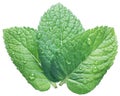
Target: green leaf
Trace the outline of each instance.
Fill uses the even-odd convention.
[[[89,30],[88,30],[73,38],[71,38],[71,40],[65,43],[64,46],[52,61],[54,67],[54,71],[58,74],[59,74],[57,77],[58,79],[60,74],[61,77],[61,75],[65,77],[64,78],[60,84],[61,86],[63,83],[67,83],[68,88],[72,91],[79,94],[83,94],[88,92],[95,88],[97,85],[101,80],[104,75],[113,63],[113,61],[117,52],[117,43],[115,34],[113,28],[108,27],[104,26],[106,27],[97,27],[93,29]],[[62,74],[66,74],[66,76],[65,76]],[[62,71],[59,71],[60,70]]]
[[[31,28],[26,27],[20,28],[22,27],[16,27],[3,30],[4,32],[4,39],[6,46],[6,48],[13,62],[16,66],[17,68],[31,85],[36,89],[42,91],[48,90],[50,88],[50,84],[52,84],[55,88],[56,86],[55,82],[61,81],[59,85],[66,83],[69,89],[73,92],[79,94],[84,94],[89,92],[95,88],[99,83],[107,71],[112,65],[115,58],[115,56],[117,52],[117,42],[114,30],[113,28],[105,26],[97,27],[96,28],[85,31],[80,22],[68,9],[59,3],[50,8],[42,17],[38,27],[38,31]]]
[[[64,43],[68,42],[69,41],[74,37],[82,32],[84,32],[84,30],[80,22],[72,13],[72,12],[65,7],[59,3],[50,8],[42,17],[39,25],[38,28],[39,33],[38,33],[39,51],[39,56],[41,61],[42,67],[46,76],[51,80],[54,81],[58,81],[64,78],[66,75],[63,71],[63,74],[60,76],[54,69],[53,62],[52,62],[55,57],[57,56],[57,52],[58,52],[64,47]],[[62,71],[60,70],[58,68],[58,71],[61,71],[62,74]],[[64,56],[63,58],[65,59]]]
[[[24,28],[19,27],[15,27],[15,28],[4,29],[3,32],[4,30],[4,39],[6,46],[6,48],[13,62],[16,66],[17,68],[27,80],[35,89],[42,91],[48,90],[50,87],[50,86],[49,82],[45,76],[44,77],[43,70],[41,68],[39,59],[38,58],[38,46],[36,40],[36,34],[37,34],[36,30],[32,29],[33,28],[29,28],[23,27]]]

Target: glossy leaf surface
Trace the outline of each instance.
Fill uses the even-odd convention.
[[[36,30],[32,29],[33,28],[29,28],[23,27],[24,28],[18,27],[13,27],[15,28],[4,29],[4,39],[6,47],[6,48],[13,62],[16,66],[17,68],[27,80],[35,89],[42,91],[48,90],[50,86],[49,82],[43,73],[42,68],[41,70],[40,62],[38,58],[38,46],[36,40],[36,32],[37,34]]]
[[[42,17],[39,25],[38,28],[39,34],[38,32],[39,55],[41,61],[42,67],[46,75],[50,80],[54,81],[58,81],[64,78],[65,75],[66,77],[66,74],[60,70],[59,69],[57,70],[64,74],[61,75],[61,77],[54,69],[53,59],[56,57],[58,52],[63,48],[64,48],[64,43],[68,42],[72,38],[84,31],[84,30],[80,22],[67,8],[62,5],[58,3],[50,8]],[[58,77],[59,75],[59,79]]]

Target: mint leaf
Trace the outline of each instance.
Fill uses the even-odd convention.
[[[6,29],[2,30],[4,31],[4,39],[6,47],[7,50],[13,62],[16,66],[17,68],[27,80],[35,89],[42,91],[48,90],[50,86],[49,82],[45,76],[44,77],[43,70],[41,68],[39,59],[38,58],[38,46],[36,40],[36,32],[37,34],[36,30],[32,29],[33,28],[29,28],[23,27],[24,28],[19,27],[15,27],[13,28]]]
[[[80,22],[72,13],[72,12],[65,7],[59,3],[50,8],[42,17],[38,27],[38,32],[39,56],[41,61],[42,67],[46,76],[51,80],[56,82],[62,79],[67,75],[63,73],[60,77],[59,73],[58,75],[54,69],[53,62],[52,62],[54,58],[55,57],[57,56],[57,52],[58,52],[63,48],[65,43],[69,41],[74,37],[82,32],[84,32],[84,30]],[[58,69],[58,71],[61,71],[59,68]],[[64,56],[63,58],[65,59]]]
[[[60,76],[64,77],[64,78],[60,84],[61,86],[63,83],[67,83],[68,88],[72,91],[79,94],[83,94],[88,92],[95,88],[96,86],[101,80],[104,75],[113,63],[113,61],[117,52],[117,43],[115,34],[113,28],[108,27],[104,26],[106,27],[97,27],[93,29],[88,30],[71,39],[70,41],[66,42],[57,55],[55,54],[56,55],[52,62],[53,64],[55,73],[57,73],[57,79]],[[66,76],[64,75],[65,73],[66,75]],[[62,71],[59,71],[60,70]]]
[[[65,7],[59,3],[50,8],[42,17],[40,22],[38,26],[38,30],[33,29],[28,27],[16,27],[2,30],[4,31],[4,39],[6,47],[7,50],[13,62],[16,66],[17,68],[31,85],[36,89],[42,91],[48,90],[50,88],[50,84],[51,84],[55,87],[57,87],[55,82],[60,82],[59,86],[65,83],[66,83],[69,89],[73,92],[79,94],[84,94],[89,92],[95,88],[99,83],[107,71],[112,65],[116,54],[117,52],[117,42],[114,30],[113,28],[105,26],[98,27],[85,31],[80,22],[72,13],[72,12]]]

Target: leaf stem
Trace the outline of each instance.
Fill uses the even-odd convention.
[[[64,81],[62,81],[58,84],[61,86],[65,83],[65,79]]]
[[[51,85],[55,88],[57,88],[57,87],[56,83],[52,82],[51,81]]]
[[[59,84],[61,86],[65,83],[61,81]]]

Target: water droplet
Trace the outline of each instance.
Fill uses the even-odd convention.
[[[90,38],[87,39],[87,43],[89,46],[92,42]]]
[[[44,51],[41,50],[41,54],[44,54]]]
[[[66,61],[66,62],[69,66],[71,63],[70,61]]]
[[[37,38],[40,39],[41,39],[41,35],[42,37],[41,33],[38,33]]]
[[[21,45],[21,43],[19,42],[15,45]]]
[[[94,64],[97,65],[98,63],[96,60]]]
[[[21,32],[19,31],[17,32],[18,36]]]
[[[23,64],[26,64],[26,61],[23,61]]]
[[[12,56],[13,55],[16,53],[12,52]]]
[[[60,42],[60,43],[62,47],[63,42],[62,39]]]
[[[31,80],[35,80],[35,76],[32,72],[32,74],[30,74],[29,79]]]
[[[93,69],[93,72],[96,73],[98,71],[96,65]]]
[[[82,70],[81,66],[79,69]]]

